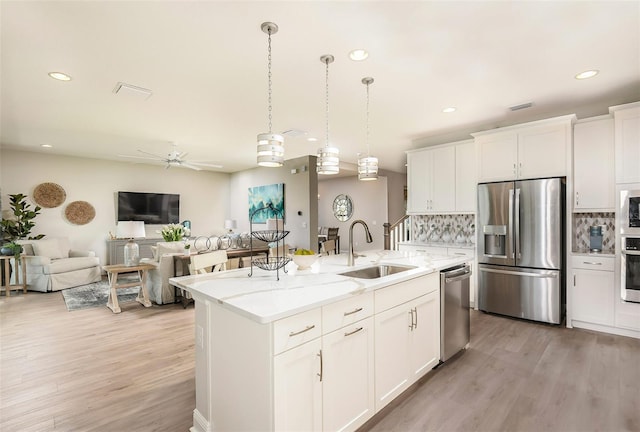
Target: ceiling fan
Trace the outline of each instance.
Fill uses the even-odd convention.
[[[200,167],[217,168],[223,168],[223,165],[192,161],[188,161],[184,158],[187,156],[187,152],[179,152],[176,145],[172,144],[172,150],[165,156],[160,155],[148,152],[138,149],[137,151],[145,156],[127,155],[118,155],[122,157],[140,159],[152,160],[166,163],[166,169],[167,169],[173,166],[193,169],[198,171],[203,169]]]

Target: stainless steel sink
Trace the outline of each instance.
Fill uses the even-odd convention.
[[[368,279],[374,279],[398,273],[410,270],[418,267],[415,266],[409,266],[387,265],[378,265],[340,273],[340,275],[357,278]]]

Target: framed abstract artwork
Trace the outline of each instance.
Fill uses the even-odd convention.
[[[249,219],[251,219],[251,215],[258,209],[266,207],[270,203],[272,204],[274,209],[282,213],[277,217],[284,219],[284,183],[280,183],[276,184],[252,187],[248,189],[249,198],[248,213]],[[266,223],[267,219],[274,218],[276,217],[275,212],[269,211],[263,211],[255,214],[252,221],[254,223]]]

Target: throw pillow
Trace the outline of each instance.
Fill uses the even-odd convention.
[[[51,259],[57,259],[65,257],[61,250],[58,239],[53,238],[51,239],[46,239],[35,241],[32,244],[35,256],[43,256],[47,257]]]

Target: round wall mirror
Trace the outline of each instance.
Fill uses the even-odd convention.
[[[338,220],[342,222],[346,221],[350,219],[353,213],[353,204],[351,199],[348,195],[344,194],[340,194],[334,199],[333,204],[333,211],[334,215]]]

